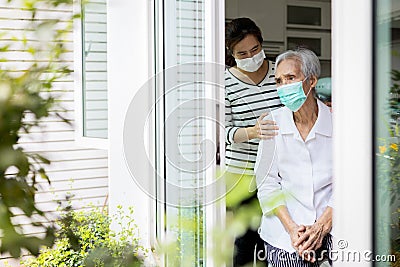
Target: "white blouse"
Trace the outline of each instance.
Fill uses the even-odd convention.
[[[289,236],[279,218],[270,212],[281,204],[286,206],[292,219],[298,224],[309,225],[313,224],[322,214],[327,207],[332,205],[332,117],[329,108],[317,99],[318,107],[318,118],[304,142],[294,122],[292,111],[285,107],[272,111],[271,115],[264,119],[273,119],[279,127],[279,133],[274,139],[261,141],[259,145],[255,167],[255,172],[257,180],[258,196],[263,213],[261,225],[259,231],[261,238],[271,245],[289,252],[295,252]]]

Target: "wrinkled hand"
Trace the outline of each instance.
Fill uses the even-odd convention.
[[[323,238],[325,237],[326,233],[325,233],[323,228],[323,224],[317,222],[312,225],[304,226],[305,230],[301,233],[300,232],[300,236],[297,240],[293,245],[301,256],[306,260],[313,262],[315,262],[315,258],[313,258],[309,252],[311,251],[315,251],[322,246]]]
[[[289,231],[290,238],[292,243],[292,246],[297,250],[298,250],[295,244],[297,244],[299,239],[305,231],[306,229],[307,228],[303,225],[297,226],[299,225],[294,225]]]
[[[279,128],[274,121],[268,120],[264,120],[264,118],[269,114],[267,113],[263,113],[257,120],[257,122],[253,129],[256,138],[263,139],[270,139],[277,135],[277,130],[279,130]]]

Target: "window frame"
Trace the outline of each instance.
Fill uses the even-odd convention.
[[[373,174],[372,170],[373,162],[373,124],[372,96],[373,90],[373,67],[372,4],[373,0],[366,1],[360,0],[352,1],[332,1],[332,55],[333,117],[333,164],[334,186],[333,190],[334,202],[334,215],[333,219],[334,231],[334,249],[338,249],[338,240],[345,240],[352,251],[372,251],[373,211]],[[341,261],[339,266],[372,266],[366,262],[347,262]],[[354,79],[354,70],[363,75],[359,79]],[[359,94],[358,88],[363,88],[363,94]],[[348,60],[356,55],[356,60]],[[347,90],[339,90],[344,87]],[[354,9],[359,11],[354,13]],[[353,188],[357,188],[356,193]],[[348,42],[351,38],[352,42]]]
[[[205,62],[218,62],[224,65],[225,59],[225,40],[224,36],[225,28],[225,1],[204,0],[205,40]],[[164,34],[165,20],[164,13],[172,9],[166,4],[164,0],[157,0],[152,7],[153,12],[151,16],[154,30],[152,34],[155,40],[152,40],[154,57],[151,62],[155,76],[164,69],[168,65],[173,65],[177,62],[166,62],[166,57],[171,60],[168,49],[166,46],[166,41],[169,37]],[[155,187],[159,201],[154,200],[154,216],[155,220],[151,228],[155,231],[151,233],[150,240],[152,247],[160,241],[162,242],[168,240],[168,234],[166,226],[167,204],[161,200],[165,200],[166,194],[166,184],[156,182]],[[163,121],[165,118],[165,104],[163,100],[157,105],[160,109],[156,112],[154,135],[155,162],[157,162],[157,169],[154,176],[166,177],[165,148],[165,144],[164,133],[162,129]],[[225,202],[221,200],[204,207],[205,215],[205,220],[204,231],[208,233],[212,232],[217,228],[223,229],[225,222]],[[209,252],[215,244],[214,238],[211,234],[207,234],[204,241],[208,248],[205,254],[205,258],[204,266],[215,266],[215,260]],[[208,170],[206,177],[207,184],[212,182],[215,177],[215,172]],[[164,80],[155,80],[156,85],[155,88],[165,88]],[[216,138],[214,127],[206,136],[213,140]],[[156,90],[154,93],[156,99],[162,98],[163,92]],[[224,134],[219,134],[219,143],[224,144]],[[224,109],[220,107],[218,116],[224,118]],[[223,104],[225,95],[216,95]],[[160,260],[163,267],[167,262],[163,256]],[[221,77],[216,77],[216,79],[220,78],[222,83],[224,80],[223,72]],[[216,169],[223,165],[223,161],[220,166],[214,166]],[[216,108],[209,106],[210,111]],[[214,96],[208,94],[207,96],[211,98]],[[222,153],[221,159],[225,156]]]
[[[75,143],[79,146],[87,148],[102,149],[108,150],[109,144],[109,137],[105,138],[100,138],[90,137],[84,136],[84,122],[83,93],[84,88],[83,87],[83,46],[82,42],[83,40],[82,36],[83,32],[82,21],[82,17],[79,18],[74,20],[74,28],[73,35],[74,45],[73,43],[74,51],[74,104],[75,108],[74,137]],[[82,16],[82,0],[74,1],[73,8],[73,14],[79,14]],[[109,109],[109,104],[107,104],[107,112]],[[109,94],[107,90],[107,99]],[[109,136],[109,131],[107,133]]]

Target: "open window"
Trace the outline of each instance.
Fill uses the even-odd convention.
[[[210,247],[217,245],[212,242],[210,233],[218,221],[214,215],[217,214],[215,202],[210,196],[215,188],[212,184],[215,177],[217,145],[217,129],[218,113],[217,104],[224,95],[217,92],[224,87],[212,87],[216,83],[223,84],[224,57],[222,7],[220,1],[205,0],[189,1],[180,0],[172,1],[161,1],[157,1],[155,19],[156,31],[156,73],[163,73],[156,76],[156,134],[157,143],[156,164],[157,173],[161,177],[157,181],[157,198],[162,202],[157,204],[157,237],[162,240],[176,240],[176,250],[164,258],[164,266],[213,266]]]
[[[76,20],[75,25],[74,38],[75,42],[74,46],[75,50],[75,95],[76,117],[75,126],[76,140],[78,144],[83,146],[103,149],[107,149],[108,131],[108,110],[107,67],[107,7],[106,0],[94,0],[84,4],[80,0],[75,6],[74,10],[76,14],[81,14],[80,19]]]

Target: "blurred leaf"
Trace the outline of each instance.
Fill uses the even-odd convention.
[[[41,177],[42,178],[48,181],[49,184],[51,184],[51,182],[48,176],[43,168],[40,168],[38,171]]]
[[[7,45],[0,47],[0,52],[7,52],[9,49],[10,45]]]
[[[61,115],[60,113],[56,112],[55,115],[59,118],[65,123],[70,124],[68,125],[72,125],[72,122],[68,119]]]
[[[50,164],[50,160],[48,160],[48,159],[44,157],[39,154],[35,153],[36,154],[32,154],[36,157],[42,162],[46,164]],[[41,168],[40,167],[39,172],[44,172],[44,170],[45,169]]]
[[[36,49],[33,47],[28,47],[27,52],[33,55],[36,53]]]

